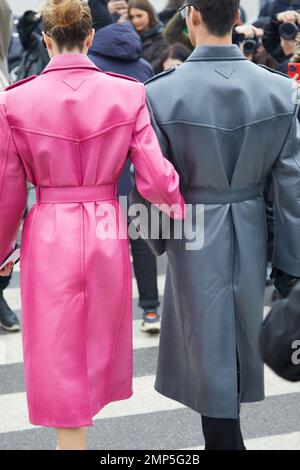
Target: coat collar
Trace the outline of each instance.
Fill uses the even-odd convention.
[[[222,45],[218,46],[214,45],[202,45],[197,47],[189,57],[186,61],[224,61],[243,60],[247,60],[240,50],[237,45]]]
[[[44,74],[50,71],[56,70],[71,69],[89,69],[97,71],[101,70],[84,54],[78,53],[65,53],[53,56],[50,61],[41,74]]]

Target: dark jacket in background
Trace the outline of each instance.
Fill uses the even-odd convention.
[[[261,9],[259,14],[259,18],[267,23],[267,22],[271,21],[271,18],[281,12],[283,12],[291,9],[292,10],[296,10],[300,9],[300,0],[294,0],[290,1],[286,0],[277,0],[275,1],[267,4]]]
[[[113,21],[112,16],[111,16],[107,6],[108,2],[107,0],[88,0],[88,4],[90,8],[93,20],[93,26],[96,31],[101,28],[113,23]]]
[[[293,55],[287,56],[281,46],[281,40],[279,32],[279,28],[280,24],[274,17],[264,28],[263,44],[268,53],[278,62],[282,64],[286,63],[283,67],[280,67],[280,71],[287,72],[287,63],[290,58]]]
[[[88,56],[99,68],[103,70],[130,76],[142,82],[144,82],[153,76],[153,71],[151,66],[146,60],[142,58],[142,44],[141,39],[129,21],[121,24],[115,23],[100,29],[96,33],[92,44],[89,50]]]
[[[149,63],[141,57],[142,53],[142,44],[140,36],[133,27],[129,21],[121,24],[115,23],[100,29],[96,33],[91,47],[87,56],[102,70],[129,76],[138,80],[144,82],[153,76],[153,70]],[[128,161],[120,178],[118,183],[119,195],[128,196],[132,187],[130,175],[130,161]]]
[[[144,33],[140,34],[143,50],[142,54],[143,58],[147,60],[151,65],[153,69],[156,74],[162,72],[161,59],[162,52],[169,46],[167,39],[163,36],[164,25],[159,21],[156,25],[150,28]]]
[[[23,51],[20,64],[16,72],[16,80],[20,80],[33,75],[37,75],[41,73],[50,60],[47,49],[43,45],[42,29],[43,29],[41,18],[36,16],[38,14],[34,11],[28,10],[24,14],[19,20],[17,27],[20,41],[23,47]]]
[[[289,298],[276,302],[270,313],[264,322],[262,328],[260,340],[261,351],[264,362],[277,374],[283,378],[292,381],[300,381],[300,352],[298,353],[300,346],[300,283],[298,283],[292,292]],[[294,364],[293,357],[296,361]]]

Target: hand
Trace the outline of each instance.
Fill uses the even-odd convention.
[[[0,277],[6,277],[10,276],[10,275],[12,272],[14,264],[13,262],[9,262],[1,271],[0,269]]]
[[[254,38],[256,34],[255,29],[257,29],[250,25],[244,25],[240,26],[236,26],[235,29],[236,33],[244,35],[246,39],[252,39]]]
[[[128,6],[126,1],[124,0],[110,0],[108,3],[108,7],[110,14],[112,14],[116,13],[123,17],[124,19],[127,18],[128,18]]]
[[[279,22],[286,23],[299,23],[300,17],[299,13],[297,11],[287,10],[289,11],[282,12],[277,15],[277,19]]]
[[[286,40],[282,38],[280,38],[280,44],[283,50],[285,55],[288,56],[292,55],[295,53],[297,42],[296,40]]]

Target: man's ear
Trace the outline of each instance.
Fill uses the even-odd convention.
[[[193,25],[197,25],[201,24],[202,20],[202,18],[201,14],[197,9],[192,6],[191,7],[191,17],[192,23]]]

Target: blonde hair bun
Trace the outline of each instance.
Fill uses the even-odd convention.
[[[56,28],[68,28],[74,24],[81,21],[86,11],[87,2],[82,0],[48,0],[43,10],[43,16],[47,17],[48,21],[55,25]]]

